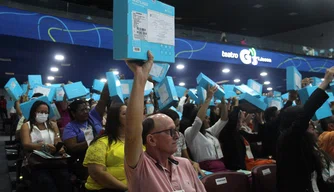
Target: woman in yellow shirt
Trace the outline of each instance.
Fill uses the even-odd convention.
[[[105,133],[99,137],[92,141],[87,151],[83,164],[86,167],[88,167],[89,176],[85,185],[85,186],[88,191],[111,192],[122,192],[127,190],[127,185],[126,176],[124,170],[124,131],[126,112],[126,105],[120,104],[115,104],[111,106],[108,112]]]

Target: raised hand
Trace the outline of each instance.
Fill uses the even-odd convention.
[[[134,74],[136,77],[136,75],[140,75],[140,76],[145,78],[147,80],[149,76],[149,73],[151,69],[153,64],[153,60],[154,58],[151,52],[149,50],[147,54],[148,55],[148,59],[144,64],[140,66],[139,63],[138,63],[128,60],[125,61],[126,63]]]
[[[219,88],[215,85],[216,86],[212,86],[208,85],[207,96],[207,98],[205,99],[210,100],[212,99],[214,94],[218,89]]]

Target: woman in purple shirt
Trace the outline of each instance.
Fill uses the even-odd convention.
[[[82,166],[82,162],[85,156],[86,151],[90,143],[95,137],[99,135],[102,130],[102,118],[105,112],[109,99],[109,94],[108,87],[106,84],[101,94],[101,98],[95,108],[90,111],[89,107],[84,100],[76,100],[70,104],[68,108],[71,120],[65,127],[62,138],[66,147],[72,158],[78,166],[78,170],[80,170]],[[76,174],[76,175],[84,178],[88,173],[84,172]]]

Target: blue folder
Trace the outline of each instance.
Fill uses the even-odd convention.
[[[198,85],[206,89],[208,88],[208,85],[213,86],[217,86],[218,88],[218,89],[215,94],[214,96],[221,99],[222,98],[225,96],[225,93],[223,89],[213,81],[205,75],[202,73],[200,73],[196,79]]]
[[[273,91],[273,97],[277,97],[281,98],[282,94],[281,92],[277,91]]]
[[[133,83],[133,79],[129,79],[125,80],[120,80],[121,84],[122,91],[123,95],[123,98],[129,98],[132,90]]]
[[[92,89],[99,92],[103,92],[102,91],[104,87],[104,83],[99,80],[95,79],[93,82],[93,84]]]
[[[299,71],[298,71],[296,67],[292,66],[290,66],[286,68],[286,86],[287,91],[294,90],[298,90],[302,88],[301,86],[302,76]]]
[[[153,80],[157,82],[161,82],[165,77],[167,73],[170,66],[169,64],[165,63],[154,63],[149,74],[151,75]]]
[[[42,79],[41,75],[28,75],[28,81],[31,89],[32,88],[33,88],[37,85],[42,85]]]
[[[68,84],[64,86],[64,90],[66,94],[68,100],[76,99],[77,98],[85,97],[89,93],[84,85],[83,85],[81,81],[73,83],[69,84]]]
[[[21,87],[23,91],[23,94],[27,93],[28,89],[28,84],[21,84]]]
[[[249,79],[247,82],[248,87],[249,87],[255,91],[260,95],[262,95],[262,91],[263,85],[259,83],[252,79]]]
[[[85,97],[86,100],[90,100],[91,99],[91,95],[90,90],[89,88],[86,88],[87,92],[87,95]]]
[[[174,84],[173,79],[172,77],[168,76],[166,76],[164,80],[155,87],[155,93],[158,98],[159,98],[158,101],[159,109],[162,110],[169,108],[172,106],[175,106],[178,102],[179,101]]]
[[[323,119],[327,117],[332,116],[332,113],[328,102],[325,102],[315,113],[312,119],[312,120],[316,121],[317,120]],[[303,104],[307,103],[306,102],[312,94],[317,88],[318,87],[313,86],[311,87],[306,87],[298,91],[299,96],[302,103]]]
[[[251,94],[246,93],[242,93],[244,94],[239,95],[239,105],[242,110],[247,112],[250,113],[258,112],[262,112],[267,108],[267,104],[266,103],[261,101],[260,99],[250,95]]]
[[[20,105],[21,110],[23,115],[25,118],[25,119],[29,119],[30,111],[33,104],[37,101],[43,101],[48,104],[50,110],[49,113],[50,113],[49,116],[50,119],[54,117],[54,112],[55,111],[51,110],[51,106],[49,101],[48,98],[48,97],[45,96],[39,97],[35,99],[32,99],[28,101],[21,104]]]
[[[108,87],[110,96],[111,97],[113,101],[125,103],[124,102],[122,90],[121,83],[118,77],[112,72],[107,72],[106,75],[108,83]]]
[[[11,78],[6,84],[4,88],[5,88],[5,89],[8,93],[11,98],[16,101],[17,99],[18,101],[21,95],[22,97],[23,91],[21,87],[15,78]]]

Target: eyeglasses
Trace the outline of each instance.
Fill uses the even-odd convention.
[[[179,134],[179,133],[176,129],[172,128],[170,129],[168,129],[156,132],[151,133],[153,136],[153,134],[157,134],[169,131],[170,136],[173,137]]]

